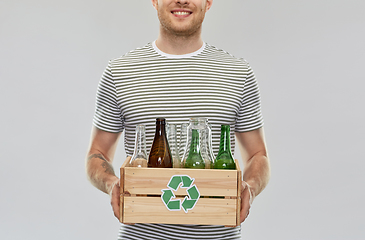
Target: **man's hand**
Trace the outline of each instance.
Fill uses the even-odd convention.
[[[242,223],[247,217],[252,203],[255,197],[265,188],[268,183],[270,176],[270,166],[264,138],[264,132],[262,128],[251,131],[245,132],[236,132],[236,135],[242,158],[244,164],[243,179],[241,191],[241,206],[240,219]]]
[[[119,178],[116,182],[115,180],[114,186],[113,186],[111,191],[109,194],[111,198],[111,204],[114,214],[115,217],[119,220],[120,220],[120,194],[121,196],[120,187],[120,181]],[[130,162],[131,156],[128,156],[125,161]],[[127,191],[126,193],[128,193]]]
[[[251,188],[247,182],[243,181],[242,180],[241,193],[241,202],[240,219],[241,223],[246,219],[249,214],[250,209],[254,198]]]
[[[114,215],[119,221],[120,217],[120,184],[119,180],[118,180],[113,187],[110,194],[111,200],[111,204],[114,214]]]

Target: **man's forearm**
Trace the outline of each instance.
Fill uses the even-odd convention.
[[[270,177],[270,166],[268,157],[265,155],[258,153],[259,154],[255,154],[252,158],[247,161],[243,174],[243,180],[247,182],[252,188],[251,190],[253,193],[254,197],[255,197],[265,188],[269,181]]]
[[[89,180],[95,187],[104,192],[108,194],[110,194],[111,191],[116,182],[120,179],[116,176],[112,165],[102,154],[98,153],[93,153],[88,156],[86,162],[86,167],[87,175]]]

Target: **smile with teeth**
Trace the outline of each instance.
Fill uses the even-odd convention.
[[[190,12],[178,11],[174,12],[172,12],[173,14],[182,16],[189,15],[190,15]]]

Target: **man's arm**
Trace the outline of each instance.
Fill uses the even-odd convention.
[[[113,133],[104,131],[97,128],[93,126],[91,136],[91,140],[89,149],[86,160],[86,172],[89,180],[95,187],[111,196],[111,202],[115,216],[119,219],[119,178],[115,175],[112,164],[115,151],[118,141],[120,133]]]
[[[247,132],[236,132],[236,138],[237,138],[244,165],[243,178],[243,183],[241,195],[242,199],[241,208],[241,223],[245,220],[249,212],[250,207],[253,200],[267,185],[270,177],[270,166],[265,142],[264,138],[264,134],[263,128]]]

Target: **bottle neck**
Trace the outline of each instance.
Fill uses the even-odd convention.
[[[143,132],[137,132],[136,136],[135,147],[136,153],[145,152],[146,150],[146,144],[145,133]]]
[[[165,121],[164,119],[157,119],[156,122],[156,130],[155,135],[162,136],[166,136]]]
[[[133,156],[138,157],[142,156],[145,158],[147,157],[146,150],[146,142],[145,131],[145,127],[143,126],[138,125],[136,128],[136,134],[135,143],[135,147]]]
[[[228,151],[231,152],[230,135],[230,126],[228,125],[222,125],[221,128],[221,132],[220,145],[219,152],[224,152]]]
[[[171,154],[174,156],[172,157],[177,157],[178,153],[177,139],[176,128],[176,124],[169,124],[167,128],[167,135],[168,143],[170,148]]]
[[[190,152],[197,153],[201,152],[200,151],[199,134],[198,130],[194,129],[192,129],[192,138],[191,143]]]
[[[192,168],[205,168],[205,164],[201,154],[200,145],[199,133],[197,129],[192,129],[192,133],[191,142],[189,153],[187,158],[185,162],[185,167]]]

